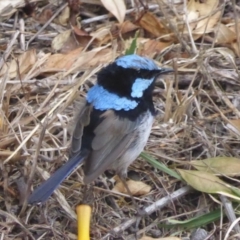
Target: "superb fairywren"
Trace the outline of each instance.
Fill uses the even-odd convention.
[[[147,142],[156,113],[153,103],[152,94],[156,77],[163,73],[172,72],[172,69],[164,69],[159,67],[150,59],[136,55],[127,55],[117,59],[99,72],[97,78],[97,84],[88,91],[85,104],[78,116],[72,139],[70,158],[68,162],[57,170],[53,175],[33,192],[28,201],[31,204],[46,201],[54,191],[62,182],[78,165],[84,161],[84,182],[89,183],[95,179],[107,169],[113,169],[121,177],[125,178],[127,175],[127,168],[141,153]]]

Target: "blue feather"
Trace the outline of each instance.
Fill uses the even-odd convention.
[[[143,96],[143,94],[144,90],[145,90],[151,85],[154,80],[154,78],[148,79],[137,78],[134,83],[133,82],[131,96],[134,98],[139,98]]]
[[[122,67],[125,68],[143,69],[148,70],[158,70],[162,69],[158,67],[153,60],[133,54],[134,55],[126,55],[119,58],[115,61],[117,65]]]
[[[135,108],[138,104],[138,102],[134,100],[131,100],[125,97],[119,97],[117,94],[111,93],[102,87],[97,84],[94,86],[88,91],[86,99],[87,99],[87,102],[93,104],[94,108],[100,110],[104,110],[113,109],[118,111],[119,110],[123,110],[128,111]]]

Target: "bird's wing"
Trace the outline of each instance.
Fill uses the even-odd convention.
[[[95,128],[94,131],[94,136],[91,142],[91,148],[92,150],[85,162],[85,170],[84,168],[85,175],[84,182],[88,183],[95,179],[107,169],[111,166],[111,164],[123,154],[127,149],[131,143],[135,140],[137,132],[135,131],[139,124],[139,120],[135,121],[131,121],[125,118],[121,118],[117,116],[112,110],[108,110],[101,114],[100,117],[101,120]]]
[[[66,177],[70,175],[75,168],[81,163],[82,163],[88,154],[88,151],[80,151],[81,145],[82,133],[84,126],[86,126],[90,123],[89,115],[91,111],[92,107],[88,105],[85,105],[81,110],[79,113],[78,118],[77,124],[75,128],[73,139],[74,137],[74,140],[72,146],[72,157],[63,165],[48,179],[37,188],[34,191],[31,195],[28,200],[28,203],[32,204],[40,202],[44,202],[50,197],[53,192],[62,182]]]
[[[71,150],[70,153],[70,158],[80,154],[81,150],[82,143],[83,129],[90,124],[90,115],[92,110],[92,106],[87,104],[86,104],[80,111],[78,115],[76,117],[76,122],[72,138]]]

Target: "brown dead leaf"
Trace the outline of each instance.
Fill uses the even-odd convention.
[[[199,21],[196,26],[193,32],[193,34],[200,34],[212,32],[214,29],[214,28],[218,22],[220,18],[221,14],[221,11],[219,11],[217,12],[211,16],[205,19]]]
[[[7,44],[1,44],[0,47],[0,51],[5,51],[7,48]]]
[[[173,236],[161,238],[154,238],[146,236],[144,236],[139,240],[182,240],[180,238],[176,237],[171,237]]]
[[[90,35],[91,37],[96,39],[97,40],[93,42],[99,46],[103,46],[101,45],[106,44],[113,39],[118,38],[120,35],[124,37],[123,35],[134,31],[139,28],[138,26],[129,21],[125,21],[125,22],[121,24],[117,23],[110,26],[105,26],[101,28],[100,28],[94,32],[90,33]]]
[[[198,7],[198,3],[193,0],[190,0],[188,3],[187,7],[188,13],[188,21],[191,22],[199,18],[200,12],[199,14]]]
[[[100,46],[104,44],[106,44],[110,41],[111,41],[119,36],[121,29],[121,24],[114,24],[112,25],[107,27],[105,26],[90,34],[90,35],[98,41],[98,46]]]
[[[59,51],[63,46],[69,39],[71,35],[72,31],[73,30],[69,30],[65,31],[57,35],[53,40],[51,46],[54,51]]]
[[[44,24],[52,17],[53,13],[51,9],[46,8],[46,9],[43,10],[40,14],[36,14],[36,12],[35,10],[32,14],[32,17],[38,22],[42,24]]]
[[[81,4],[81,0],[68,0],[68,4],[70,8],[73,13],[79,13],[79,9]]]
[[[72,30],[68,30],[64,32],[61,33],[54,38],[52,42],[52,46],[53,50],[63,53],[68,53],[80,47],[84,47],[88,44],[92,37],[90,36],[84,31],[75,26],[74,28],[73,26],[73,32]]]
[[[90,36],[87,32],[83,30],[78,28],[78,26],[73,26],[73,30],[75,34],[75,39],[77,40],[79,48],[80,47],[86,47],[89,42],[92,38],[92,36]],[[96,42],[96,40],[92,41],[95,42]]]
[[[74,72],[78,71],[79,68],[88,68],[94,66],[96,66],[100,64],[110,62],[112,59],[112,50],[103,46],[105,47],[94,48],[93,50],[86,52],[82,52],[83,47],[81,47],[70,52],[66,54],[55,54],[50,56],[41,70],[43,71],[41,72],[55,72],[62,71],[69,72]]]
[[[144,29],[152,34],[156,37],[162,36],[163,35],[167,33],[168,33],[168,31],[160,21],[160,20],[156,18],[156,16],[149,12],[145,12],[142,17],[138,20],[138,24]]]
[[[119,26],[121,30],[120,29],[121,34],[123,34],[134,31],[139,28],[139,27],[128,20],[124,22]]]
[[[240,56],[240,46],[237,40],[237,36],[236,35],[236,40],[231,43],[231,46],[234,51],[239,58]],[[236,29],[235,25],[233,25],[229,27],[230,30],[236,34]],[[240,24],[239,22],[237,26],[238,28],[239,30]]]
[[[230,124],[240,133],[240,119],[232,119],[234,120],[229,120]]]
[[[195,14],[195,18],[191,17],[193,18],[189,19],[190,20],[192,21],[197,19],[197,18],[201,16],[205,16],[209,15],[212,11],[216,9],[219,3],[219,0],[203,0],[205,1],[197,0],[190,0],[188,3],[187,7],[189,15],[190,14],[194,13],[198,13],[199,14]]]
[[[201,36],[201,34],[210,32],[214,29],[213,28],[217,23],[218,22],[221,15],[221,11],[216,12],[212,16],[211,14],[217,7],[219,3],[219,0],[207,0],[203,1],[199,0],[190,0],[188,3],[187,7],[188,13],[188,20],[190,24],[189,24],[192,30],[193,30],[193,34],[195,34],[194,39],[196,39]],[[204,19],[199,20],[197,19],[202,18]]]
[[[182,50],[177,51],[174,49],[168,52],[164,55],[164,60],[166,61],[170,60],[174,58],[189,58],[190,56],[190,54],[188,52],[181,49]]]
[[[112,50],[109,49],[109,48],[105,48],[95,53],[94,57],[92,57],[88,60],[90,61],[85,61],[85,64],[82,65],[85,67],[91,67],[96,66],[102,64],[108,63],[112,61],[112,59],[113,55]]]
[[[112,1],[106,0],[101,0],[101,1],[105,8],[117,18],[120,23],[123,23],[125,16],[126,12],[126,8],[124,0],[110,0]]]
[[[4,115],[3,117],[0,113],[0,135],[6,133],[7,127],[6,120],[5,122]]]
[[[148,185],[140,181],[128,180],[126,183],[133,196],[139,196],[147,194],[151,191],[151,186]],[[119,192],[126,194],[128,194],[128,193],[121,180],[114,186],[113,190]]]
[[[69,70],[72,66],[74,62],[78,59],[81,53],[83,48],[79,48],[72,51],[67,54],[54,54],[49,57],[46,62],[42,69],[42,72],[50,72],[65,71]]]
[[[10,63],[5,63],[3,67],[0,72],[0,76],[3,76],[8,70],[9,78],[12,79],[16,77],[20,74],[19,78],[20,77],[28,72],[35,63],[37,60],[36,50],[35,49],[31,49],[31,50],[25,52],[19,56],[13,59],[12,59]]]
[[[143,44],[143,42],[138,45],[140,45],[137,52],[140,55],[152,57],[154,57],[155,54],[158,54],[167,47],[171,45],[173,43],[171,42],[163,42],[155,40],[147,39]],[[141,45],[142,43],[142,47]]]
[[[73,26],[74,33],[78,36],[82,36],[80,37],[85,36],[87,36],[92,37],[88,34],[90,33],[87,33],[87,32],[83,30],[78,28],[78,26]]]
[[[111,26],[105,26],[103,27],[98,29],[94,32],[90,33],[90,36],[95,39],[97,39],[98,43],[98,46],[100,46],[104,44],[109,42],[109,40],[113,37],[112,34],[111,30]]]
[[[70,8],[68,5],[60,14],[58,17],[58,21],[61,25],[66,26],[67,26],[68,23],[70,18]]]
[[[215,30],[217,30],[216,41],[216,43],[220,44],[224,44],[231,43],[235,40],[236,40],[236,36],[235,32],[229,29],[226,25],[222,24],[220,24],[219,28]]]

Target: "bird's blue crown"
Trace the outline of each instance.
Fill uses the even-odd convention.
[[[160,70],[160,68],[156,65],[154,61],[148,58],[142,57],[138,55],[132,54],[134,55],[129,55],[123,56],[115,60],[115,63],[119,66],[125,68],[142,69],[151,71],[152,70]]]

